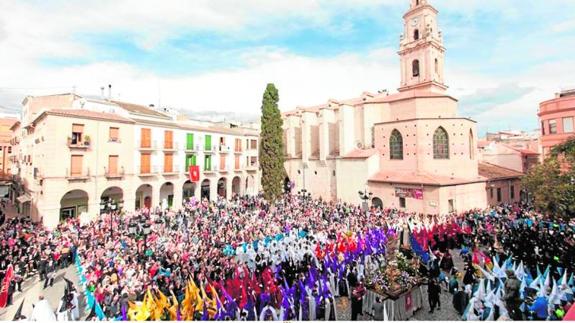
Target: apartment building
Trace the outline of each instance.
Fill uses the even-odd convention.
[[[111,205],[129,211],[145,207],[178,208],[191,197],[214,199],[218,196],[229,198],[234,194],[255,194],[259,191],[260,176],[258,160],[259,131],[255,129],[194,121],[164,113],[145,106],[99,98],[67,94],[25,98],[23,104],[22,120],[13,126],[14,198],[23,214],[31,216],[34,221],[42,220],[49,228],[68,217],[94,218]],[[199,166],[199,178],[190,177],[190,166]]]

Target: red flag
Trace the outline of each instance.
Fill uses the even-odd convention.
[[[7,305],[8,295],[8,291],[10,284],[11,280],[12,280],[14,275],[14,271],[12,265],[9,265],[4,278],[0,287],[0,308],[6,307]]]
[[[189,175],[190,181],[194,182],[198,182],[200,177],[200,175],[199,166],[195,165],[191,165],[190,167],[189,165]]]

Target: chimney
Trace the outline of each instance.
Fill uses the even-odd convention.
[[[112,89],[112,85],[110,83],[108,86],[108,100],[111,100],[112,96],[112,91],[111,93]]]
[[[105,97],[104,90],[105,92],[105,87],[101,86],[103,87],[100,87],[101,93],[101,98],[104,99]]]

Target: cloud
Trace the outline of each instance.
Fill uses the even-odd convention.
[[[325,102],[329,98],[341,99],[355,96],[366,90],[395,89],[399,83],[399,59],[396,52],[402,25],[401,17],[408,7],[408,0],[298,0],[286,1],[242,0],[166,0],[161,2],[128,0],[76,1],[53,0],[47,1],[6,0],[0,3],[0,17],[0,104],[12,111],[17,110],[24,96],[73,91],[89,94],[99,93],[99,86],[111,84],[118,98],[144,104],[159,103],[197,113],[203,110],[221,114],[232,110],[237,114],[258,115],[265,83],[275,82],[280,91],[280,106],[285,110],[301,105],[313,105]],[[477,119],[482,127],[504,126],[505,120],[519,120],[510,124],[518,127],[535,128],[538,103],[553,96],[554,92],[570,83],[575,72],[575,59],[569,56],[575,38],[571,32],[575,18],[575,2],[571,0],[542,1],[534,0],[431,0],[440,11],[440,22],[447,46],[446,77],[452,95],[460,99],[460,114]]]

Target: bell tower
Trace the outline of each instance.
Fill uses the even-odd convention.
[[[445,49],[443,45],[442,33],[439,29],[437,21],[438,11],[425,0],[410,0],[410,7],[403,17],[404,21],[404,31],[400,38],[399,54],[401,65],[401,82],[399,90],[401,92],[414,89],[418,89],[436,92],[444,92],[448,88],[444,83],[444,57]]]

